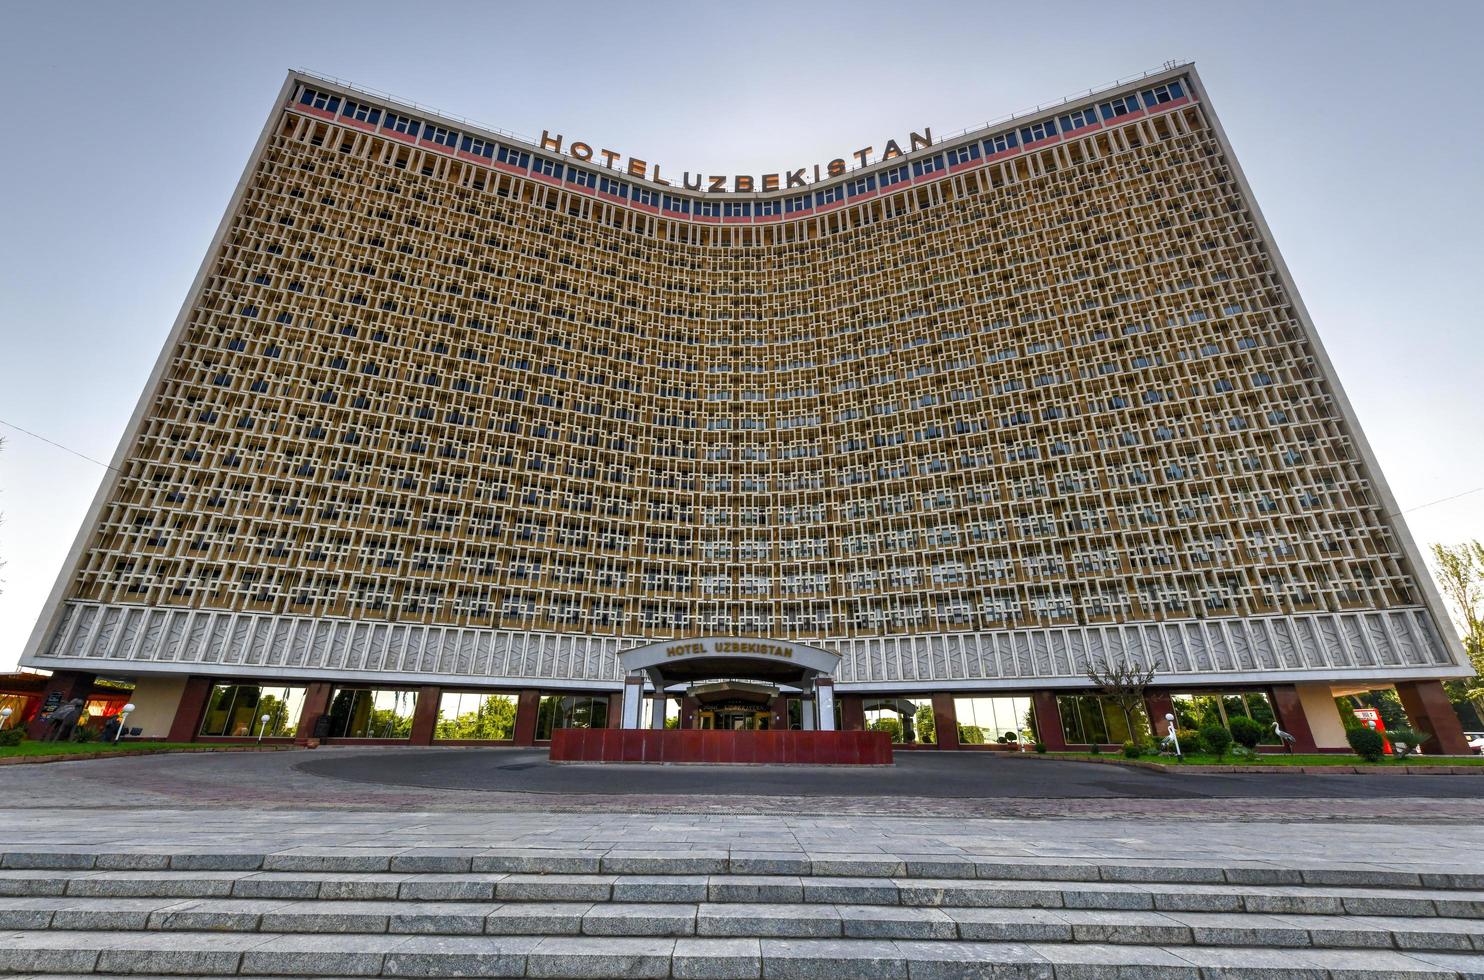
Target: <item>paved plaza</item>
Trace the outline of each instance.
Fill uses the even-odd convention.
[[[550,765],[541,750],[364,747],[253,753],[176,754],[10,767],[0,770],[4,806],[13,809],[167,808],[441,810],[638,813],[710,813],[1105,819],[1137,817],[1173,819],[1374,821],[1381,815],[1404,822],[1484,821],[1484,775],[1197,774],[1165,773],[1113,765],[963,753],[899,752],[896,766],[881,768]]]
[[[1484,978],[1484,784],[1470,776],[1187,775],[1040,759],[905,752],[887,769],[551,766],[530,750],[368,748],[134,757],[0,769],[0,972],[47,978],[69,975],[774,978],[1026,978],[1068,980],[1122,976],[1188,980],[1302,976],[1350,980]]]

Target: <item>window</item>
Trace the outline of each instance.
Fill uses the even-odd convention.
[[[555,161],[541,158],[536,158],[532,166],[532,172],[558,179],[563,177],[564,169],[564,165]]]
[[[947,151],[947,161],[949,166],[953,166],[979,159],[981,154],[980,145],[976,143],[968,146],[955,148]]]
[[[913,177],[919,177],[943,170],[944,166],[944,157],[942,153],[928,158],[914,162],[912,166]]]
[[[827,190],[816,192],[814,196],[814,204],[816,207],[825,205],[835,203],[844,199],[844,185],[837,185]]]
[[[1016,132],[1010,132],[986,139],[983,143],[986,155],[992,155],[1005,152],[1018,147],[1018,138]]]
[[[568,167],[567,181],[578,186],[590,188],[596,188],[598,179],[595,173],[579,169],[575,167]]]
[[[493,144],[486,140],[467,136],[463,136],[461,146],[462,151],[471,154],[481,156],[487,159],[492,158],[494,150]]]
[[[801,197],[789,198],[785,200],[785,213],[795,213],[810,209],[812,196],[806,195]]]
[[[300,103],[316,109],[334,113],[338,111],[341,103],[340,97],[305,89],[300,98]]]
[[[906,180],[908,176],[908,167],[904,165],[893,169],[885,171],[878,175],[879,179],[880,187],[884,189],[892,185]]]
[[[1134,95],[1129,95],[1103,103],[1099,107],[1101,116],[1106,121],[1138,111],[1140,107],[1138,97]]]
[[[1019,133],[1023,143],[1028,144],[1057,135],[1058,130],[1054,120],[1047,120],[1020,129]]]
[[[668,212],[683,214],[690,214],[690,202],[688,199],[665,194],[662,198],[662,209]]]
[[[960,744],[1018,744],[1021,740],[1036,741],[1036,732],[1034,714],[1031,699],[1027,697],[958,697],[954,699]]]
[[[347,100],[344,105],[343,115],[349,118],[374,125],[379,123],[381,116],[381,110],[367,105]]]
[[[867,731],[886,731],[895,744],[936,744],[935,722],[930,699],[892,698],[867,698],[864,704]]]
[[[847,195],[852,197],[868,193],[876,188],[876,179],[873,175],[848,181],[846,185],[846,191]]]
[[[444,128],[428,125],[423,130],[422,138],[439,145],[452,147],[456,145],[458,140],[458,133]]]
[[[543,694],[540,701],[535,739],[540,740],[550,740],[554,730],[560,728],[583,728],[598,729],[607,727],[608,703],[607,696]]]
[[[503,146],[499,146],[496,155],[497,161],[521,169],[526,169],[530,161],[530,153],[522,152]]]
[[[390,739],[405,739],[410,736],[416,693],[408,690],[347,688],[338,688],[333,693],[328,714],[330,721],[328,736],[334,738],[356,739],[361,738]]]
[[[1058,116],[1058,122],[1061,132],[1068,133],[1092,125],[1097,121],[1096,114],[1091,106]]]
[[[752,206],[750,202],[725,202],[723,206],[723,216],[736,218],[741,217],[751,217]]]
[[[408,117],[388,112],[385,117],[384,128],[393,132],[410,136],[415,138],[418,134],[421,127],[420,123]]]
[[[1188,692],[1176,693],[1171,696],[1173,710],[1180,728],[1197,729],[1210,723],[1229,728],[1232,717],[1243,716],[1249,717],[1270,729],[1277,719],[1265,693],[1259,691],[1203,693]],[[1277,742],[1274,734],[1268,741]]]
[[[1131,738],[1131,724],[1124,711],[1101,696],[1088,695],[1084,696],[1057,696],[1057,703],[1066,742],[1074,744],[1119,744]]]
[[[306,692],[304,687],[219,684],[214,685],[199,733],[204,736],[231,737],[263,737],[283,738],[292,737],[296,734]],[[268,715],[266,723],[261,718]]]
[[[517,696],[479,692],[442,692],[434,735],[436,739],[459,740],[483,740],[498,741],[513,739],[517,707]]]

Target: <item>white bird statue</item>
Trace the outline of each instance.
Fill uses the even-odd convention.
[[[1292,754],[1294,744],[1297,742],[1295,736],[1287,732],[1280,727],[1279,723],[1275,721],[1272,725],[1275,735],[1283,742],[1287,754]]]

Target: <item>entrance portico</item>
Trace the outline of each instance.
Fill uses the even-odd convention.
[[[834,731],[833,673],[839,665],[840,654],[788,641],[723,637],[701,637],[657,642],[618,653],[618,658],[625,675],[622,728],[642,728],[646,679],[652,688],[655,701],[648,724],[655,729],[665,727],[665,698],[682,697],[694,707],[681,717],[694,716],[694,722],[681,727],[736,730],[765,730],[789,727],[785,699],[796,695],[800,700],[800,729]]]

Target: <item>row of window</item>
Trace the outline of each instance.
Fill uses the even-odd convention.
[[[296,736],[306,688],[292,685],[217,684],[213,689],[199,733],[206,736],[287,738]],[[398,689],[339,688],[330,697],[328,737],[346,739],[407,739],[410,735],[417,693]],[[435,729],[435,739],[506,741],[514,738],[518,701],[514,693],[442,692]],[[1036,740],[1038,731],[1031,699],[1024,696],[963,696],[954,698],[959,744],[1014,744]],[[1103,696],[1069,695],[1056,698],[1064,737],[1071,744],[1117,744],[1134,737],[1128,714]],[[1277,720],[1265,693],[1251,691],[1215,694],[1175,693],[1171,698],[1179,727],[1193,730],[1213,723],[1227,728],[1234,717],[1248,717],[1268,727]],[[939,740],[930,698],[868,697],[864,704],[866,729],[886,732],[900,744],[936,744]],[[608,728],[609,696],[548,693],[539,698],[535,738],[548,741],[557,728]],[[667,719],[677,719],[675,698],[668,698]],[[1153,720],[1161,735],[1167,730],[1163,719]],[[842,726],[837,701],[837,728]]]
[[[779,199],[740,201],[708,201],[664,193],[593,172],[573,164],[537,157],[533,165],[530,153],[390,112],[385,112],[355,101],[306,88],[300,93],[299,104],[471,155],[672,214],[706,218],[750,218],[803,214],[853,198],[866,197],[890,186],[1036,144],[1183,99],[1187,96],[1182,81],[1173,82],[1069,111],[1058,116],[977,141],[821,190]]]

